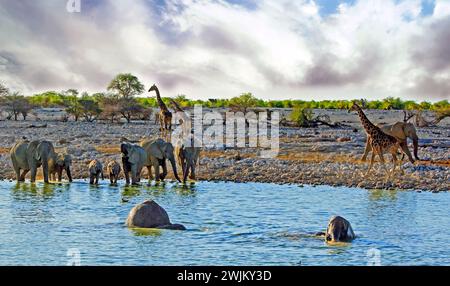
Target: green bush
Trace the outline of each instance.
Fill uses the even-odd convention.
[[[298,126],[303,127],[308,127],[310,122],[313,118],[313,113],[311,109],[308,109],[301,106],[297,106],[295,107],[294,107],[292,112],[290,116],[290,120],[296,123]]]

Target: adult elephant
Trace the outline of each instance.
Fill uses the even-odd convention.
[[[183,183],[187,183],[186,182],[188,175],[190,179],[194,180],[196,179],[195,170],[199,157],[201,151],[201,147],[197,146],[193,146],[187,147],[183,145],[179,145],[177,144],[175,148],[175,152],[179,166],[181,166],[183,174]]]
[[[149,178],[151,178],[151,168],[153,167],[155,170],[155,180],[157,181],[164,180],[167,175],[167,170],[166,159],[170,161],[175,178],[180,182],[181,181],[177,173],[176,163],[175,158],[174,152],[174,148],[172,144],[161,139],[152,140],[146,139],[140,142],[140,146],[144,149],[147,155],[150,162],[148,166]],[[163,169],[163,173],[161,175],[159,169],[160,165]]]
[[[42,166],[44,178],[44,183],[49,183],[49,160],[56,160],[55,150],[52,143],[48,141],[44,140],[40,141],[30,141],[26,140],[24,141],[20,141],[15,144],[10,151],[11,158],[16,175],[17,181],[25,181],[25,175],[31,170],[31,182],[35,182],[36,178],[37,168]],[[23,170],[22,174],[20,174],[20,170]]]
[[[130,172],[131,174],[131,184],[136,185],[140,180],[140,176],[143,166],[149,166],[150,164],[146,151],[141,146],[133,144],[127,143],[122,143],[121,146],[122,160],[124,175],[125,173],[126,184],[130,184]]]
[[[412,123],[398,122],[397,123],[388,125],[380,125],[382,124],[376,125],[384,132],[398,139],[401,147],[403,151],[408,157],[411,163],[414,163],[414,160],[408,148],[407,143],[407,138],[412,139],[414,148],[414,155],[415,159],[420,161],[418,154],[418,139],[417,132],[415,127]],[[361,160],[365,161],[369,152],[371,151],[371,147],[369,143],[369,137],[366,143],[364,154]]]

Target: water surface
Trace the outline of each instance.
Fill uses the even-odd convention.
[[[284,185],[249,183],[244,184],[201,182],[187,188],[170,182],[160,186],[124,187],[112,187],[105,183],[98,187],[91,187],[84,181],[77,181],[72,184],[46,185],[39,183],[33,186],[28,183],[0,182],[0,265],[66,265],[71,259],[70,253],[79,251],[82,265],[365,265],[379,262],[383,265],[450,265],[450,250],[448,244],[450,240],[448,208],[450,204],[450,193],[433,194],[402,191],[370,191],[359,189]],[[146,232],[131,230],[123,226],[130,208],[146,199],[153,199],[166,209],[173,223],[181,223],[187,227],[188,231],[154,231]],[[329,218],[338,213],[350,221],[358,237],[351,245],[328,246],[321,240],[307,234],[325,230]]]

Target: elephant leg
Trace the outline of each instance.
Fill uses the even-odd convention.
[[[183,179],[183,183],[186,183],[189,172],[189,167],[187,163],[188,162],[184,162],[182,166]]]
[[[155,170],[155,181],[158,182],[160,181],[160,175],[159,164],[157,163],[153,165],[153,166]]]
[[[152,166],[150,165],[151,166],[147,166],[148,178],[148,180],[150,183],[153,178],[152,171]]]
[[[15,174],[16,174],[16,178],[18,182],[21,181],[20,170],[21,169],[14,166]]]
[[[196,166],[195,162],[192,162],[191,165],[191,173],[189,177],[191,178],[189,179],[196,180],[195,169],[195,164]]]
[[[114,184],[114,175],[110,173],[109,176],[110,180],[110,184]]]
[[[161,165],[163,169],[163,173],[161,175],[161,180],[164,180],[166,177],[168,173],[167,168],[167,164],[165,159],[163,159],[163,163],[162,161]]]
[[[122,158],[122,162],[123,170],[125,177],[126,184],[129,185],[130,181],[129,174],[130,170],[129,167],[129,163],[127,159],[126,158]]]
[[[33,184],[36,180],[37,167],[32,167],[31,170],[31,180],[30,180]]]
[[[368,137],[367,139],[364,152],[363,157],[362,155],[361,161],[366,161],[367,157],[369,152],[373,150],[372,149],[369,141],[371,140]]]
[[[123,173],[125,174],[125,176],[126,184],[129,185],[130,181],[129,172],[127,171]]]
[[[408,157],[409,161],[413,164],[414,164],[415,160],[413,159],[412,154],[411,154],[407,145],[407,141],[405,140],[400,143],[400,146],[402,150]]]
[[[21,175],[20,176],[19,181],[23,181],[21,182],[25,181],[25,177],[26,175],[29,171],[30,170],[27,169],[23,170]],[[20,168],[19,171],[20,173]]]
[[[61,182],[62,180],[62,170],[63,172],[62,168],[60,168],[57,173],[59,174],[57,174],[58,178],[58,182]]]
[[[91,174],[90,177],[90,183],[91,185],[94,184],[94,175]]]
[[[137,167],[136,165],[132,165],[131,167],[131,171],[132,181],[131,179],[132,185],[137,185],[138,181]]]

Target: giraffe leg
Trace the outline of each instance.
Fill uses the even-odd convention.
[[[382,164],[382,167],[384,170],[386,174],[386,180],[390,178],[389,172],[387,168],[386,167],[384,157],[382,152],[381,152],[377,155],[379,155],[381,166]]]
[[[395,173],[395,171],[398,159],[397,156],[396,151],[392,153],[392,154],[393,167],[391,171],[391,175],[392,177]]]
[[[371,145],[370,144],[370,138],[367,138],[366,144],[363,156],[362,155],[361,161],[366,161],[366,159],[368,155],[368,154],[372,149]]]
[[[367,176],[365,177],[369,176],[371,170],[373,166],[375,157],[375,152],[372,152],[370,164],[365,176]]]

